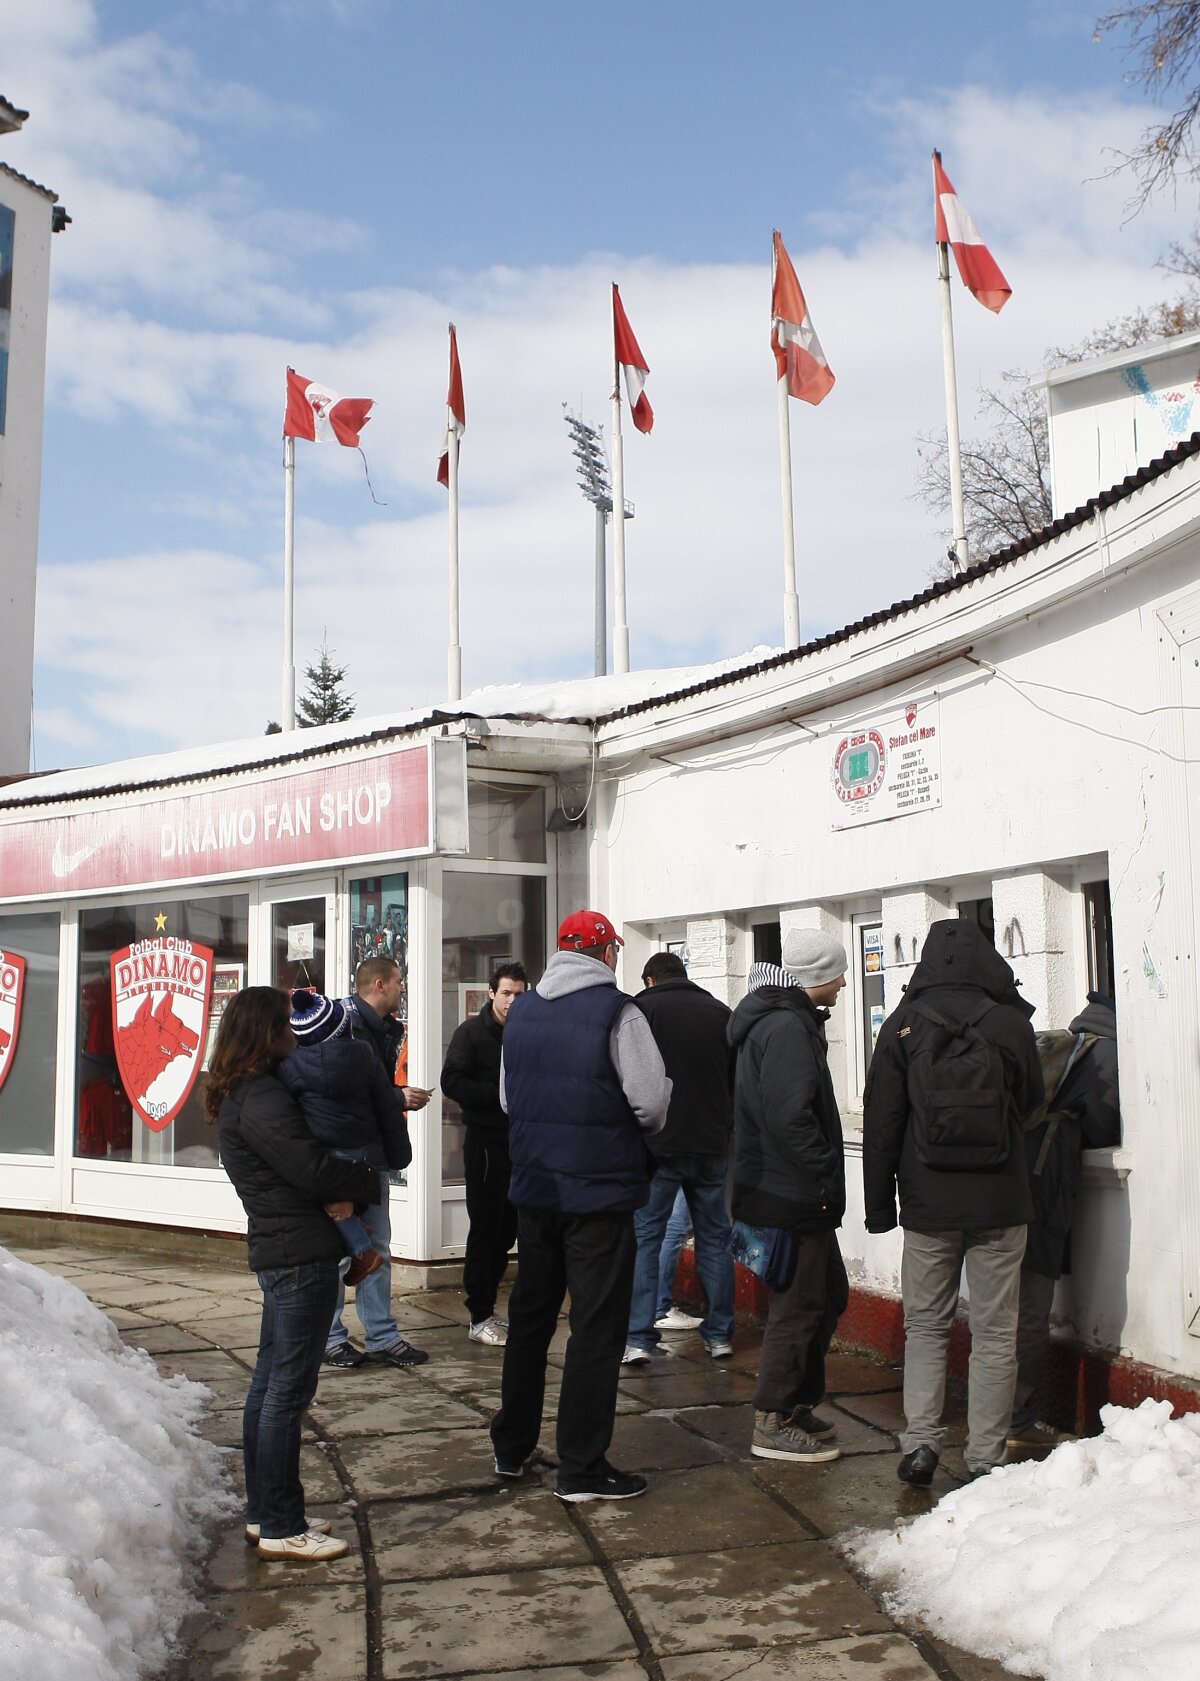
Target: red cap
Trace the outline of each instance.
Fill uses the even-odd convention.
[[[601,913],[589,910],[583,910],[571,914],[563,920],[558,929],[558,949],[563,950],[585,950],[604,947],[610,944],[623,945],[623,941],[608,918]]]

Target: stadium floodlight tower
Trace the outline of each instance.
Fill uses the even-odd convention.
[[[577,475],[582,493],[595,509],[596,522],[595,571],[595,675],[605,675],[607,670],[606,545],[606,521],[613,508],[608,466],[602,448],[600,429],[592,426],[570,411],[564,403],[564,416],[577,462]],[[634,517],[633,504],[626,500],[624,511],[626,520]]]

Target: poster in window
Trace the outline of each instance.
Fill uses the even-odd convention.
[[[489,988],[485,983],[459,984],[459,1020],[464,1021],[478,1014],[489,1000]]]
[[[237,962],[214,963],[205,1051],[202,1068],[206,1071],[210,1064],[218,1026],[231,998],[241,991],[244,984],[245,965]]]

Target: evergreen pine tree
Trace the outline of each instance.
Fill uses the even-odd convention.
[[[299,727],[312,727],[343,721],[353,716],[355,711],[354,697],[344,692],[343,685],[348,667],[334,665],[327,642],[323,639],[319,653],[319,664],[305,667],[305,676],[308,687],[297,703],[297,722]]]

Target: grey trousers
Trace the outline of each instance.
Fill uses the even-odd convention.
[[[1020,1276],[1019,1314],[1017,1337],[1017,1376],[1012,1417],[1012,1428],[1017,1431],[1029,1428],[1042,1417],[1040,1392],[1043,1384],[1050,1347],[1050,1317],[1057,1280],[1023,1267]]]
[[[1012,1411],[1016,1372],[1016,1341],[1021,1263],[1026,1241],[1025,1226],[928,1234],[905,1229],[901,1280],[906,1337],[903,1394],[906,1428],[900,1438],[905,1453],[926,1445],[940,1454],[945,1433],[942,1426],[948,1346],[959,1298],[960,1278],[965,1268],[969,1296],[968,1317],[971,1335],[968,1388],[968,1432],[963,1454],[969,1471],[986,1471],[1003,1461]]]

